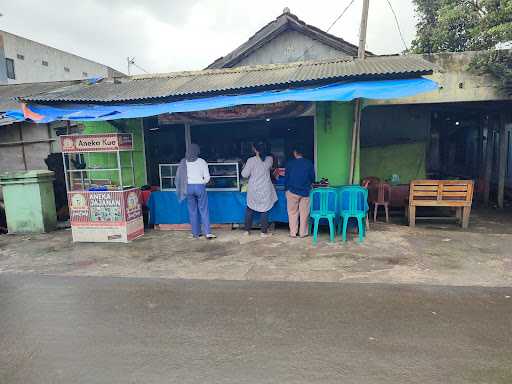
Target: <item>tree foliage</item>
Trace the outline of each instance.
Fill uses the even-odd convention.
[[[493,49],[500,44],[512,41],[512,0],[414,0],[418,19],[416,39],[412,43],[412,50],[417,53],[458,52],[472,50],[480,50]]]
[[[419,53],[478,51],[485,50],[486,52],[477,55],[470,65],[471,70],[481,73],[490,73],[502,81],[503,85],[507,88],[512,84],[512,55],[510,51],[498,49],[511,46],[512,39],[512,0],[413,0],[416,8],[416,13],[418,18],[416,38],[412,41],[412,52]]]

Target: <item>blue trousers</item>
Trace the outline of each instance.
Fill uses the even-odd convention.
[[[204,184],[187,184],[187,198],[189,217],[192,228],[192,234],[196,237],[201,234],[201,222],[203,226],[204,236],[211,233],[210,225],[206,187]]]

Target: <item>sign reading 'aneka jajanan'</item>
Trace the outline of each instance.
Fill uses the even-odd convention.
[[[64,135],[60,136],[61,149],[63,153],[92,152],[101,152],[129,150],[133,150],[133,138],[131,133],[109,133],[107,134],[73,135]]]

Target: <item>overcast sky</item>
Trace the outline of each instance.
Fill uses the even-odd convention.
[[[246,40],[260,28],[278,16],[285,6],[305,22],[326,30],[351,0],[261,0],[253,1],[231,0],[121,0],[0,0],[0,29],[88,58],[126,72],[126,56],[134,56],[137,64],[150,72],[165,72],[203,68],[219,57],[228,53]],[[367,49],[380,54],[401,52],[403,48],[392,13],[386,0],[371,0],[368,31]],[[357,45],[362,0],[356,0],[349,10],[329,32]],[[395,10],[407,44],[414,38],[415,22],[412,0],[390,0]]]

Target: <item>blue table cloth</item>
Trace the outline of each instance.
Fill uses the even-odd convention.
[[[208,193],[208,198],[210,218],[212,224],[244,223],[246,204],[246,193],[234,191],[213,191]],[[152,193],[147,203],[150,213],[150,222],[153,224],[184,224],[189,223],[187,204],[186,200],[179,204],[175,191],[158,191]],[[272,222],[280,222],[287,223],[288,219],[285,192],[277,190],[278,200],[269,213],[269,220]]]

